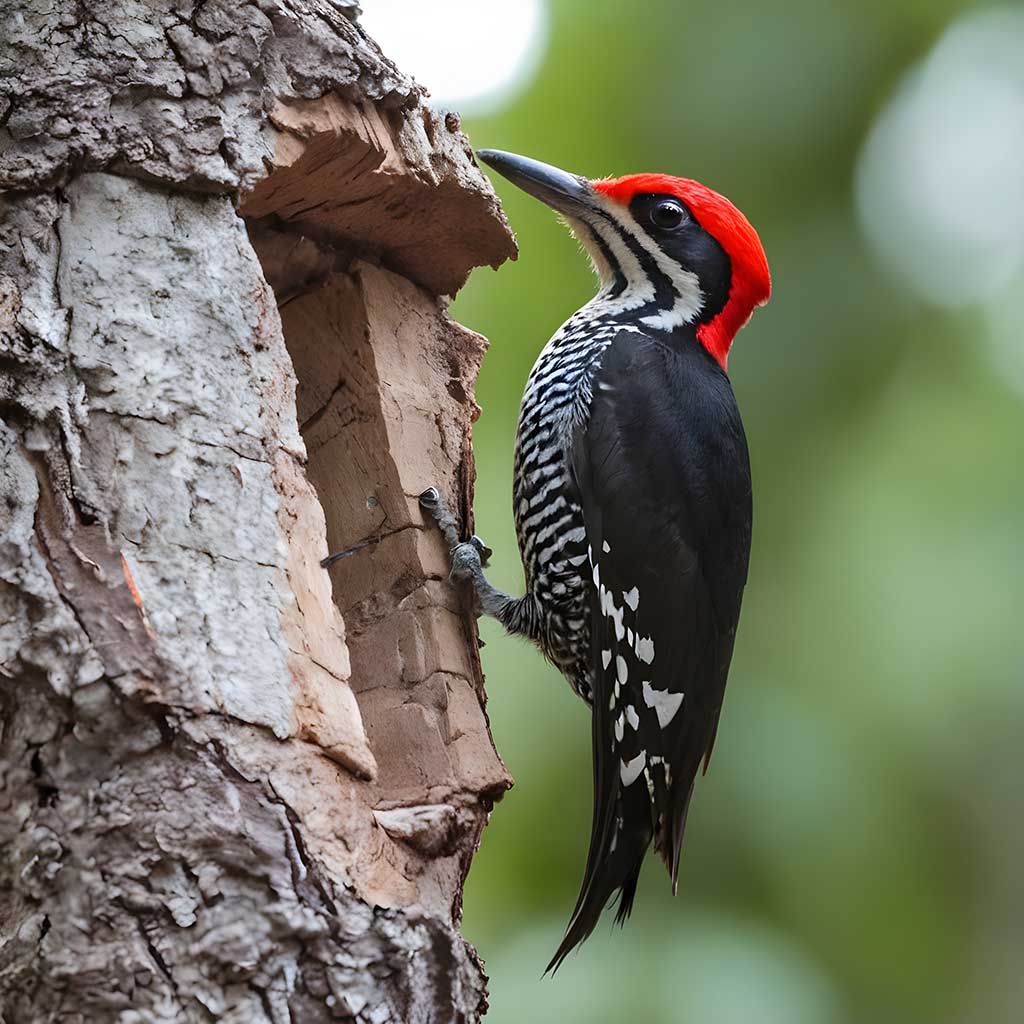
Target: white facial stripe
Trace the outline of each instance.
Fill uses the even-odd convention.
[[[666,330],[695,320],[704,306],[704,298],[697,275],[683,268],[663,253],[653,240],[633,220],[631,214],[619,204],[595,191],[594,200],[614,221],[619,228],[629,234],[652,258],[658,268],[671,283],[677,297],[672,308],[644,318],[643,322],[650,326]],[[634,271],[646,279],[635,256],[621,239],[617,238],[614,247],[608,235],[618,234],[609,224],[601,234],[618,260],[620,250],[626,251],[633,265],[627,269],[627,263],[619,262],[628,283],[632,283]],[[653,284],[650,288],[653,297]]]
[[[655,299],[655,287],[643,270],[636,256],[623,240],[618,230],[603,217],[595,215],[585,221],[577,218],[564,218],[575,236],[587,252],[601,281],[602,288],[589,306],[613,302],[616,308],[627,310],[638,308]],[[616,282],[615,272],[604,255],[598,240],[604,243],[617,263],[626,283],[625,289],[613,299],[607,294]]]
[[[562,214],[562,219],[573,235],[580,243],[589,257],[601,283],[603,289],[610,288],[615,280],[615,273],[597,242],[594,230],[590,224],[582,220]]]
[[[599,217],[595,217],[592,227],[600,236],[614,256],[626,280],[626,288],[613,300],[617,307],[624,309],[635,309],[653,301],[656,294],[655,284],[643,270],[638,258],[625,242],[614,225]]]

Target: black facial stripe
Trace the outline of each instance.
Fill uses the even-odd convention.
[[[617,297],[625,290],[627,283],[626,277],[618,261],[600,233],[591,225],[582,221],[591,238],[612,271],[614,282],[608,294],[613,298]]]
[[[620,225],[614,216],[603,210],[596,210],[618,235],[637,260],[644,274],[654,286],[655,294],[650,304],[660,310],[667,310],[673,307],[678,295],[671,280],[661,271],[653,257],[640,243],[633,234]]]
[[[708,322],[720,312],[728,300],[732,274],[731,261],[725,250],[713,236],[706,232],[687,205],[676,196],[650,193],[635,196],[629,205],[629,210],[640,229],[644,231],[665,256],[685,271],[695,274],[704,297],[699,322]],[[687,216],[679,225],[672,227],[659,227],[651,215],[658,204],[669,201],[676,203],[686,211]]]

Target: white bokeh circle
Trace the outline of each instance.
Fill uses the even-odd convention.
[[[997,10],[971,14],[951,27],[923,63],[906,75],[871,130],[859,158],[856,185],[858,211],[865,233],[883,262],[926,299],[940,306],[961,307],[1000,293],[1024,268],[1024,10]]]
[[[428,89],[435,103],[473,114],[489,113],[503,106],[532,79],[546,47],[547,26],[545,0],[431,0],[364,0],[364,10],[359,22],[397,65]]]

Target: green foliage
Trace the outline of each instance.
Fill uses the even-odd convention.
[[[521,152],[591,176],[653,170],[696,177],[730,195],[759,228],[773,270],[775,297],[739,337],[729,365],[750,438],[755,480],[754,556],[734,665],[712,768],[697,786],[677,898],[658,862],[648,864],[633,918],[622,935],[605,925],[553,980],[539,980],[575,900],[590,831],[590,740],[586,710],[539,655],[487,623],[485,659],[493,735],[518,784],[495,811],[468,881],[465,928],[489,965],[493,1021],[805,1024],[1020,1020],[1024,989],[1019,969],[1024,939],[1024,826],[1020,802],[1024,583],[1022,541],[1024,401],[1006,385],[970,314],[939,313],[918,305],[874,260],[861,238],[852,197],[853,168],[864,134],[899,77],[967,5],[798,0],[779,6],[655,0],[629,5],[563,0],[554,4],[549,54],[530,90],[500,115],[466,121],[474,144]],[[522,247],[519,262],[476,274],[453,307],[457,317],[492,340],[477,394],[485,412],[476,428],[478,528],[496,551],[493,580],[516,593],[523,588],[510,511],[511,453],[521,387],[541,345],[594,288],[585,262],[550,212],[499,179],[496,183]]]

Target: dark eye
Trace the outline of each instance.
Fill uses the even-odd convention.
[[[667,230],[678,227],[686,217],[686,212],[681,204],[673,200],[660,200],[651,208],[649,216],[652,225],[658,229]]]

